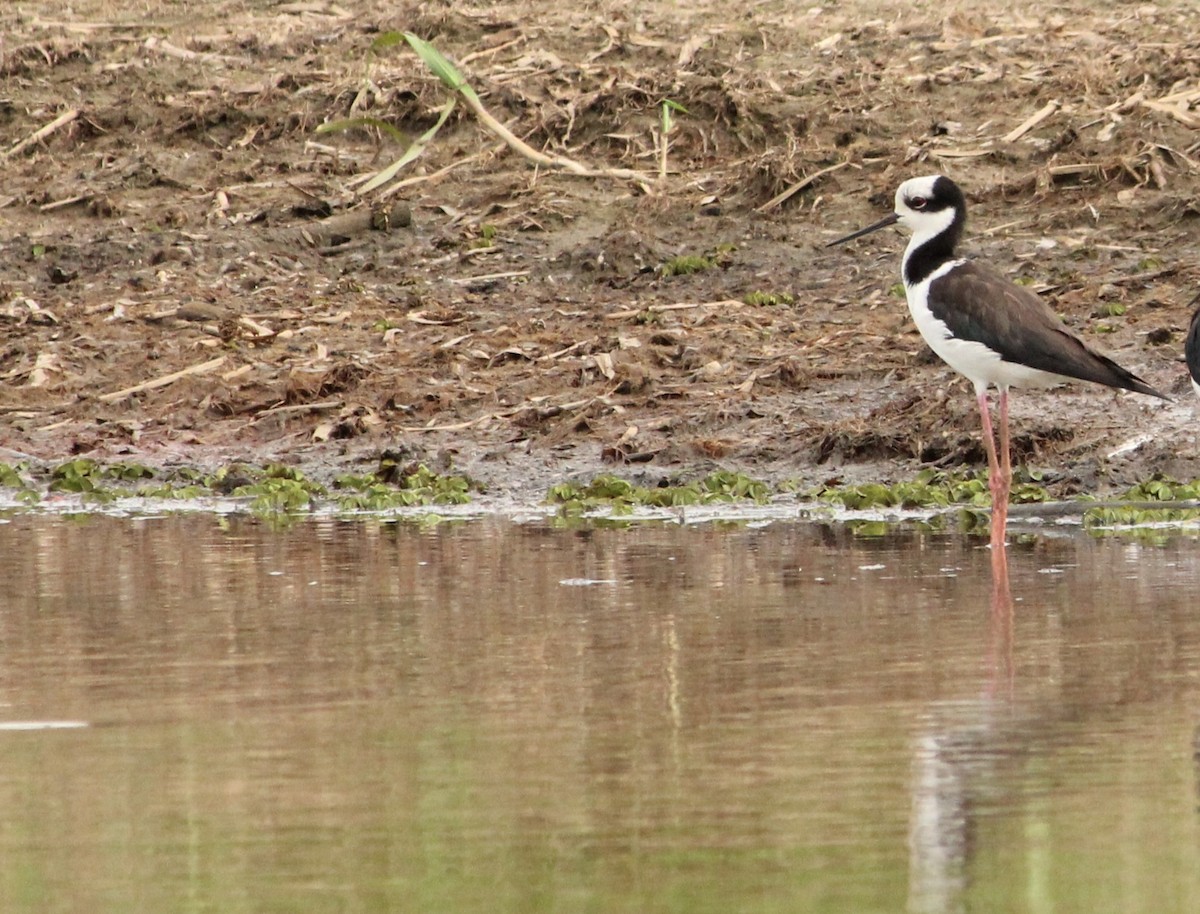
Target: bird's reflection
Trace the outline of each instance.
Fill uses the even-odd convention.
[[[991,555],[992,584],[990,606],[988,665],[989,677],[985,694],[977,701],[932,710],[916,739],[913,752],[912,805],[909,833],[909,879],[908,910],[917,914],[965,911],[965,893],[973,827],[970,798],[997,755],[995,745],[1005,728],[998,725],[997,717],[1003,718],[1014,688],[1013,635],[1013,603],[1002,531],[993,528]]]
[[[971,734],[942,726],[931,719],[929,728],[918,735],[914,749],[912,781],[912,804],[908,838],[909,866],[908,911],[914,914],[942,914],[964,910],[964,895],[972,819],[970,815],[968,797],[971,767],[963,764],[963,758],[970,758]]]
[[[1014,604],[1009,581],[1007,561],[1007,550],[1002,543],[998,548],[993,545],[991,552],[992,587],[990,609],[990,674],[989,694],[995,695],[1001,692],[1011,697],[1014,677],[1013,652],[1013,620]]]

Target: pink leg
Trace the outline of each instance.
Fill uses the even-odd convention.
[[[1013,651],[1013,618],[1014,606],[1009,583],[1006,552],[1004,541],[1008,505],[1012,479],[1011,452],[1008,422],[1007,388],[1001,388],[999,396],[1000,450],[1000,498],[993,492],[992,547],[991,553],[993,582],[992,605],[992,641],[993,678],[989,694],[995,694],[1001,684],[999,676],[1002,665],[1004,681],[1011,696],[1013,685],[1014,670]]]
[[[1007,388],[1001,388],[999,396],[1000,426],[1000,439],[999,443],[1003,489],[1003,501],[1006,515],[1012,482],[1011,446],[1010,442]]]
[[[1009,488],[1006,482],[1005,470],[1011,475],[1010,459],[1005,446],[1005,469],[1001,467],[997,454],[995,437],[991,420],[986,388],[977,391],[977,400],[982,418],[984,443],[989,465],[989,490],[992,496],[991,542],[992,548],[1003,548],[1005,537]],[[1007,446],[1007,409],[1006,392],[1001,390],[1001,416],[1003,441]]]

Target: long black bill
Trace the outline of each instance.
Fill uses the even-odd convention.
[[[829,242],[826,247],[838,245],[874,232],[894,224],[899,220],[899,215],[893,212],[878,222],[839,239]]]

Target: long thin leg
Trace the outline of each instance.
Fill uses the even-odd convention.
[[[993,502],[991,551],[993,587],[991,607],[992,611],[992,681],[988,693],[995,694],[1003,682],[1011,696],[1013,685],[1013,614],[1014,606],[1009,583],[1006,551],[1004,544],[1008,503],[1011,491],[1012,473],[1007,388],[1001,386],[999,394],[999,421],[1000,429],[999,450],[999,485],[993,489]]]
[[[997,455],[995,436],[991,419],[986,388],[978,388],[976,394],[982,420],[984,444],[989,464],[989,490],[992,496],[991,544],[993,548],[1003,548],[1006,528],[1008,491],[1004,479],[1004,472],[1001,467]],[[1002,406],[1006,403],[1003,390],[1001,396]],[[1004,415],[1006,419],[1006,405]]]
[[[1006,522],[1013,478],[1009,424],[1008,392],[1006,387],[1001,387],[999,395],[999,423],[1000,427],[999,442],[1001,469],[1001,491],[1000,504],[1003,515],[1001,540],[1003,538],[1003,531],[1006,527]]]
[[[1002,475],[1006,504],[1010,493],[1013,475],[1011,459],[1011,450],[1009,426],[1008,392],[1007,388],[1001,388],[999,396],[1000,428],[1000,440],[999,444]]]

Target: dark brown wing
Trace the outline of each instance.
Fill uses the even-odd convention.
[[[1108,357],[1092,349],[1070,330],[1043,300],[985,265],[967,261],[930,284],[928,304],[935,317],[944,322],[956,338],[982,343],[999,354],[1003,360],[1051,373],[1169,399]]]

